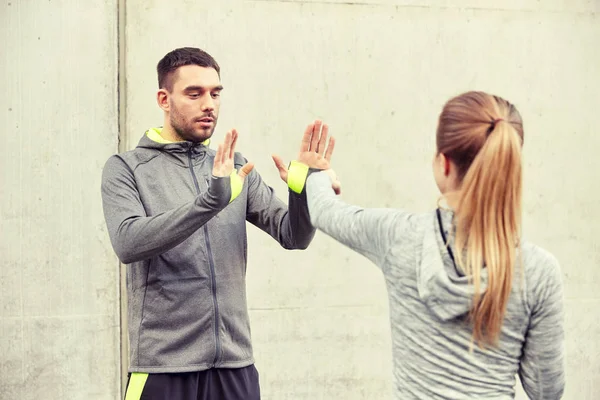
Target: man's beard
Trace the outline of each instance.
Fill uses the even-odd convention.
[[[209,117],[213,118],[212,128],[208,129],[197,129],[195,126],[197,118],[187,122],[177,110],[173,110],[171,113],[170,123],[175,131],[182,139],[196,143],[204,141],[212,136],[216,127],[217,121],[217,116],[212,113],[204,114],[198,118]]]

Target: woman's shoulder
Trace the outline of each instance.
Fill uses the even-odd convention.
[[[548,250],[539,245],[529,242],[521,242],[521,257],[530,307],[534,308],[543,304],[545,298],[552,297],[552,293],[562,292],[563,283],[562,270],[561,266],[556,256]]]
[[[523,265],[527,274],[535,276],[540,275],[548,275],[552,273],[560,272],[560,264],[556,256],[544,247],[524,240],[521,244],[521,250]]]

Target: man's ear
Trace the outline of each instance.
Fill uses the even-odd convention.
[[[160,108],[164,111],[169,111],[169,92],[165,89],[160,89],[157,93],[157,102]]]

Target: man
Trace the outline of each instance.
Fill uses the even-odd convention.
[[[111,156],[106,163],[102,179],[102,194],[104,213],[112,245],[120,260],[127,265],[127,279],[130,362],[126,399],[186,400],[191,399],[255,400],[260,398],[259,379],[254,363],[246,298],[246,220],[273,237],[286,249],[305,249],[313,239],[316,230],[310,224],[303,184],[310,168],[328,169],[334,143],[332,137],[326,150],[327,128],[318,121],[308,126],[298,158],[287,170],[279,156],[273,157],[282,178],[289,186],[289,207],[282,202],[247,161],[235,149],[238,132],[230,130],[216,151],[208,147],[218,119],[221,92],[220,69],[213,57],[198,48],[180,48],[167,53],[157,66],[159,86],[157,101],[164,114],[164,126],[147,130],[134,150]]]

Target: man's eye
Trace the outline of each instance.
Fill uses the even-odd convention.
[[[220,97],[220,93],[212,93],[212,97],[215,98],[216,98]]]
[[[195,93],[195,94],[193,93],[189,95],[191,98],[195,98],[199,97],[199,94]]]

